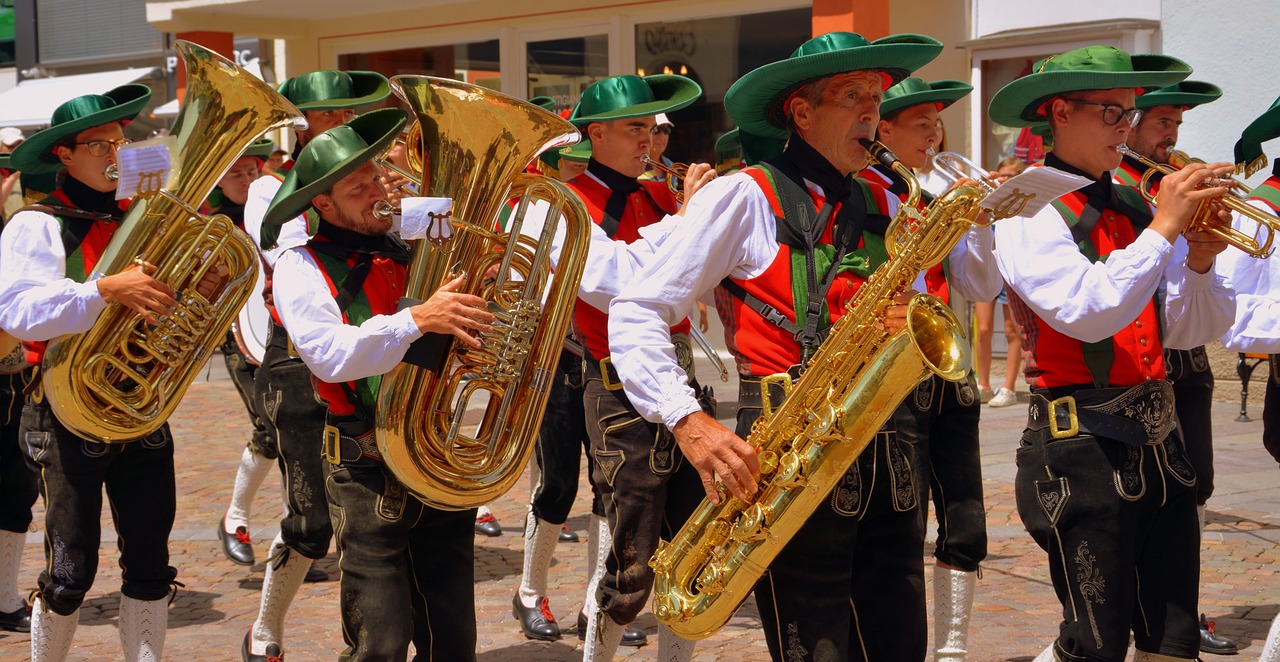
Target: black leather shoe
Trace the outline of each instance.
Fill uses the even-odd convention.
[[[222,549],[227,558],[236,564],[250,566],[255,563],[254,554],[247,528],[242,526],[236,528],[235,533],[227,533],[225,529],[225,515],[217,527],[217,535],[222,545]]]
[[[549,598],[540,596],[535,607],[527,608],[523,605],[518,592],[513,598],[513,616],[519,622],[524,635],[529,639],[545,641],[554,641],[561,638],[561,630],[549,608]]]
[[[1215,622],[1206,620],[1205,614],[1200,614],[1200,652],[1222,655],[1233,655],[1238,653],[1238,645],[1232,640],[1215,634]]]
[[[639,647],[647,644],[647,634],[642,630],[626,625],[619,645],[631,647]],[[577,624],[578,638],[585,641],[588,619],[584,611],[578,614]]]
[[[30,607],[24,605],[23,607],[12,612],[0,612],[0,630],[25,633],[30,631],[30,621],[31,611]]]
[[[329,580],[329,574],[325,571],[318,568],[313,565],[308,570],[304,578],[304,582],[311,583],[324,582]]]
[[[580,536],[563,524],[558,537],[559,542],[565,542],[576,543],[580,541]]]
[[[502,535],[502,528],[491,513],[477,517],[475,524],[475,533],[489,537],[497,537]]]
[[[266,655],[258,655],[251,653],[250,644],[250,639],[251,633],[246,633],[244,641],[242,645],[242,658],[243,662],[283,662],[284,657],[280,650],[279,644],[271,643],[266,646]]]

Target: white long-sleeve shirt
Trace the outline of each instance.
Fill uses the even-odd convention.
[[[51,214],[35,211],[23,211],[13,216],[0,235],[0,327],[20,340],[35,341],[48,340],[62,335],[87,332],[107,305],[94,282],[78,283],[66,276],[66,257],[59,222]]]
[[[1227,279],[1228,284],[1236,293],[1236,313],[1232,325],[1220,338],[1225,347],[1233,351],[1271,354],[1280,352],[1280,260],[1275,257],[1262,259],[1254,258],[1235,248],[1228,248],[1216,260],[1216,271]],[[1249,236],[1254,236],[1257,226],[1255,221],[1237,212],[1233,216],[1233,227]],[[1268,214],[1274,215],[1274,211],[1262,201],[1250,200],[1249,204]]]
[[[281,320],[302,360],[316,377],[327,382],[344,382],[385,374],[401,362],[410,344],[422,336],[408,308],[391,315],[375,315],[358,326],[346,324],[321,268],[304,247],[293,247],[280,254],[276,264],[274,279],[275,304]]]
[[[264,175],[253,182],[250,186],[244,210],[245,231],[253,238],[255,245],[261,247],[261,231],[263,218],[272,200],[282,185],[282,181],[273,175]],[[285,251],[293,247],[305,245],[310,238],[307,232],[305,216],[300,215],[281,226],[276,248],[262,251],[262,256],[268,267],[274,267],[279,256]]]
[[[995,224],[996,252],[998,267],[1009,287],[1044,321],[1057,331],[1085,342],[1097,342],[1114,335],[1137,318],[1163,282],[1167,289],[1163,312],[1163,347],[1189,350],[1217,338],[1230,325],[1235,309],[1234,298],[1224,279],[1214,273],[1198,274],[1186,267],[1187,244],[1181,236],[1173,245],[1153,230],[1145,229],[1128,247],[1111,252],[1106,262],[1093,263],[1080,252],[1061,213],[1050,204],[1033,217],[1005,219]]]

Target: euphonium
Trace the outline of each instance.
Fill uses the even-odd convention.
[[[159,191],[139,191],[88,279],[92,280],[128,269],[140,258],[158,266],[153,278],[174,289],[179,305],[155,327],[145,322],[137,312],[118,304],[108,305],[88,332],[56,338],[48,343],[40,371],[44,395],[58,419],[77,435],[107,442],[129,441],[152,433],[165,422],[215,347],[220,344],[253,286],[258,258],[254,243],[225,216],[203,217],[196,210],[244,148],[264,132],[300,121],[303,115],[272,88],[224,58],[195,44],[179,40],[175,46],[188,71],[188,88],[172,132],[179,146],[172,156],[173,176]],[[197,284],[215,264],[229,269],[229,276],[206,298],[196,291]]]
[[[1265,258],[1271,256],[1275,233],[1280,224],[1280,219],[1254,207],[1229,191],[1242,188],[1246,195],[1249,190],[1237,181],[1228,177],[1221,180],[1230,188],[1228,193],[1218,198],[1202,201],[1187,229],[1189,231],[1202,231],[1213,235],[1255,258]],[[1156,205],[1156,196],[1152,195],[1150,180],[1156,174],[1170,174],[1193,162],[1204,162],[1172,149],[1169,164],[1160,164],[1123,145],[1118,148],[1121,153],[1137,160],[1148,168],[1139,182],[1139,189],[1145,199],[1152,205]],[[1258,233],[1252,237],[1232,227],[1230,222],[1221,222],[1212,203],[1217,203],[1255,221]]]
[[[485,298],[497,319],[492,332],[482,335],[483,349],[462,349],[449,337],[435,337],[439,354],[425,367],[404,362],[382,377],[375,415],[376,440],[385,463],[410,492],[433,507],[457,510],[485,504],[506,492],[522,474],[533,449],[585,263],[591,221],[581,201],[561,182],[521,172],[540,151],[573,143],[579,135],[570,123],[533,105],[475,85],[424,76],[396,76],[391,81],[392,90],[410,105],[420,127],[422,161],[431,172],[421,173],[424,195],[452,199],[452,236],[444,240],[414,242],[405,295],[412,303],[429,297],[458,270],[470,276],[461,290]],[[532,197],[549,201],[548,220],[536,241],[519,233]],[[563,213],[565,237],[556,268],[552,271],[552,241]],[[493,230],[501,210],[512,199],[520,200],[503,233]],[[484,409],[474,416],[466,413],[471,407]]]
[[[662,542],[650,563],[656,574],[652,611],[657,619],[685,639],[702,639],[714,633],[732,616],[764,571],[862,452],[907,393],[931,372],[953,382],[964,378],[970,368],[963,328],[949,308],[935,297],[921,293],[910,300],[906,327],[890,335],[881,326],[886,310],[896,296],[910,289],[918,273],[942,260],[974,222],[983,193],[973,186],[956,187],[934,201],[923,215],[916,207],[921,191],[912,173],[881,145],[868,143],[868,152],[894,169],[909,184],[909,200],[902,204],[885,238],[889,259],[859,289],[795,385],[787,373],[764,378],[767,383],[781,383],[788,393],[779,407],[765,396],[763,411],[746,440],[759,451],[760,475],[757,493],[744,501],[730,497],[721,487],[721,505],[704,500],[670,542]]]

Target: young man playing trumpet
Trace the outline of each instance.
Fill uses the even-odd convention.
[[[471,348],[481,346],[474,333],[488,331],[494,318],[480,297],[455,292],[467,276],[453,278],[425,302],[397,311],[397,300],[404,295],[408,252],[404,244],[388,236],[393,218],[374,214],[375,205],[387,197],[373,160],[397,137],[408,116],[399,109],[376,110],[318,136],[302,150],[264,217],[264,228],[276,228],[312,208],[319,220],[315,234],[305,245],[292,247],[279,255],[274,280],[276,308],[294,346],[316,379],[317,394],[326,402],[326,435],[335,435],[336,443],[323,445],[329,473],[324,486],[334,520],[341,571],[342,634],[348,646],[341,660],[404,660],[411,640],[422,659],[474,661],[476,641],[473,575],[474,510],[440,511],[414,498],[384,465],[373,438],[373,413],[381,376],[399,363],[412,343],[428,332],[452,335]],[[322,440],[318,434],[311,448],[319,453]]]
[[[172,438],[167,424],[137,441],[108,444],[72,433],[55,417],[46,399],[58,396],[36,389],[23,408],[20,431],[27,460],[41,475],[46,514],[45,531],[46,568],[41,574],[31,617],[31,658],[38,662],[64,660],[71,645],[83,601],[96,576],[101,533],[99,525],[104,487],[117,530],[122,572],[119,629],[124,657],[128,662],[161,660],[168,617],[167,598],[178,571],[169,564],[168,540],[176,505]],[[148,263],[86,283],[128,205],[115,199],[116,183],[105,171],[116,162],[116,149],[126,142],[122,127],[145,106],[152,92],[146,86],[133,84],[69,100],[54,111],[50,127],[32,136],[11,155],[15,169],[38,175],[65,169],[64,183],[39,205],[16,213],[0,238],[0,327],[26,342],[29,364],[39,367],[48,339],[89,330],[108,304],[124,305],[153,324],[177,305],[171,288],[151,277],[157,267]]]
[[[995,225],[997,258],[1023,338],[1027,379],[1033,389],[1028,422],[1017,453],[1016,497],[1023,524],[1048,556],[1051,578],[1064,612],[1058,638],[1040,659],[1119,661],[1126,658],[1132,632],[1138,662],[1197,659],[1200,639],[1196,613],[1200,550],[1195,507],[1196,478],[1175,423],[1175,397],[1166,375],[1163,347],[1192,348],[1220,335],[1230,324],[1234,310],[1233,294],[1213,272],[1214,258],[1227,244],[1203,233],[1183,234],[1200,202],[1224,194],[1224,188],[1208,185],[1230,166],[1193,164],[1163,179],[1154,215],[1136,192],[1114,184],[1111,172],[1121,164],[1120,151],[1142,111],[1135,107],[1135,89],[1156,89],[1178,83],[1192,71],[1178,59],[1156,55],[1132,55],[1111,46],[1090,46],[1036,62],[1032,73],[1007,85],[995,95],[989,110],[992,121],[1012,127],[1048,121],[1055,144],[1044,165],[1088,179],[1089,184],[1052,202],[1033,217],[1010,218]],[[1156,307],[1156,291],[1164,287],[1163,306]]]

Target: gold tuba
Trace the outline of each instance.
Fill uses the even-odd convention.
[[[272,88],[222,56],[189,42],[179,41],[174,45],[189,74],[186,95],[172,132],[177,142],[171,178],[160,190],[136,196],[88,279],[92,280],[130,268],[139,257],[158,266],[154,277],[174,289],[180,305],[157,326],[148,325],[137,312],[114,303],[106,308],[89,331],[55,338],[48,344],[41,367],[42,390],[58,420],[78,435],[106,442],[128,442],[156,431],[173,412],[185,391],[216,346],[221,343],[254,284],[258,258],[254,243],[225,216],[202,217],[196,210],[245,147],[263,133],[302,120],[302,114]],[[230,274],[207,299],[194,289],[213,265],[228,267]]]
[[[452,198],[452,237],[442,241],[418,240],[413,247],[406,288],[410,304],[428,297],[459,270],[471,276],[461,290],[485,298],[497,319],[481,350],[457,347],[450,336],[433,336],[437,353],[423,361],[402,363],[381,379],[375,418],[377,445],[387,466],[416,497],[437,508],[456,510],[481,506],[508,491],[523,472],[534,446],[585,263],[591,221],[581,201],[558,180],[521,173],[538,152],[574,143],[579,135],[570,123],[529,103],[459,81],[421,76],[395,76],[390,85],[417,116],[421,146],[408,145],[412,169],[415,146],[429,173],[421,172],[424,196]],[[532,198],[549,201],[548,221],[536,241],[519,233]],[[561,256],[553,272],[551,250],[557,219],[563,212],[565,235]],[[518,197],[519,204],[503,232],[493,230],[505,203]],[[470,408],[484,409],[478,414],[467,414]],[[485,278],[496,268],[492,281]]]
[[[703,639],[722,627],[743,602],[765,570],[866,447],[903,398],[931,372],[954,382],[968,375],[969,361],[963,327],[949,308],[935,297],[921,293],[910,300],[906,326],[892,335],[877,326],[895,296],[909,290],[918,272],[940,262],[975,221],[983,192],[972,186],[956,187],[934,201],[923,215],[917,208],[921,189],[910,171],[879,143],[870,143],[866,149],[904,178],[911,189],[885,236],[889,259],[860,287],[794,387],[787,373],[765,377],[763,411],[746,440],[758,450],[760,463],[759,491],[745,501],[730,497],[722,488],[720,506],[705,499],[671,541],[661,543],[650,562],[656,573],[652,611],[657,619],[685,639]],[[768,398],[768,384],[781,384],[788,394],[777,408]]]

